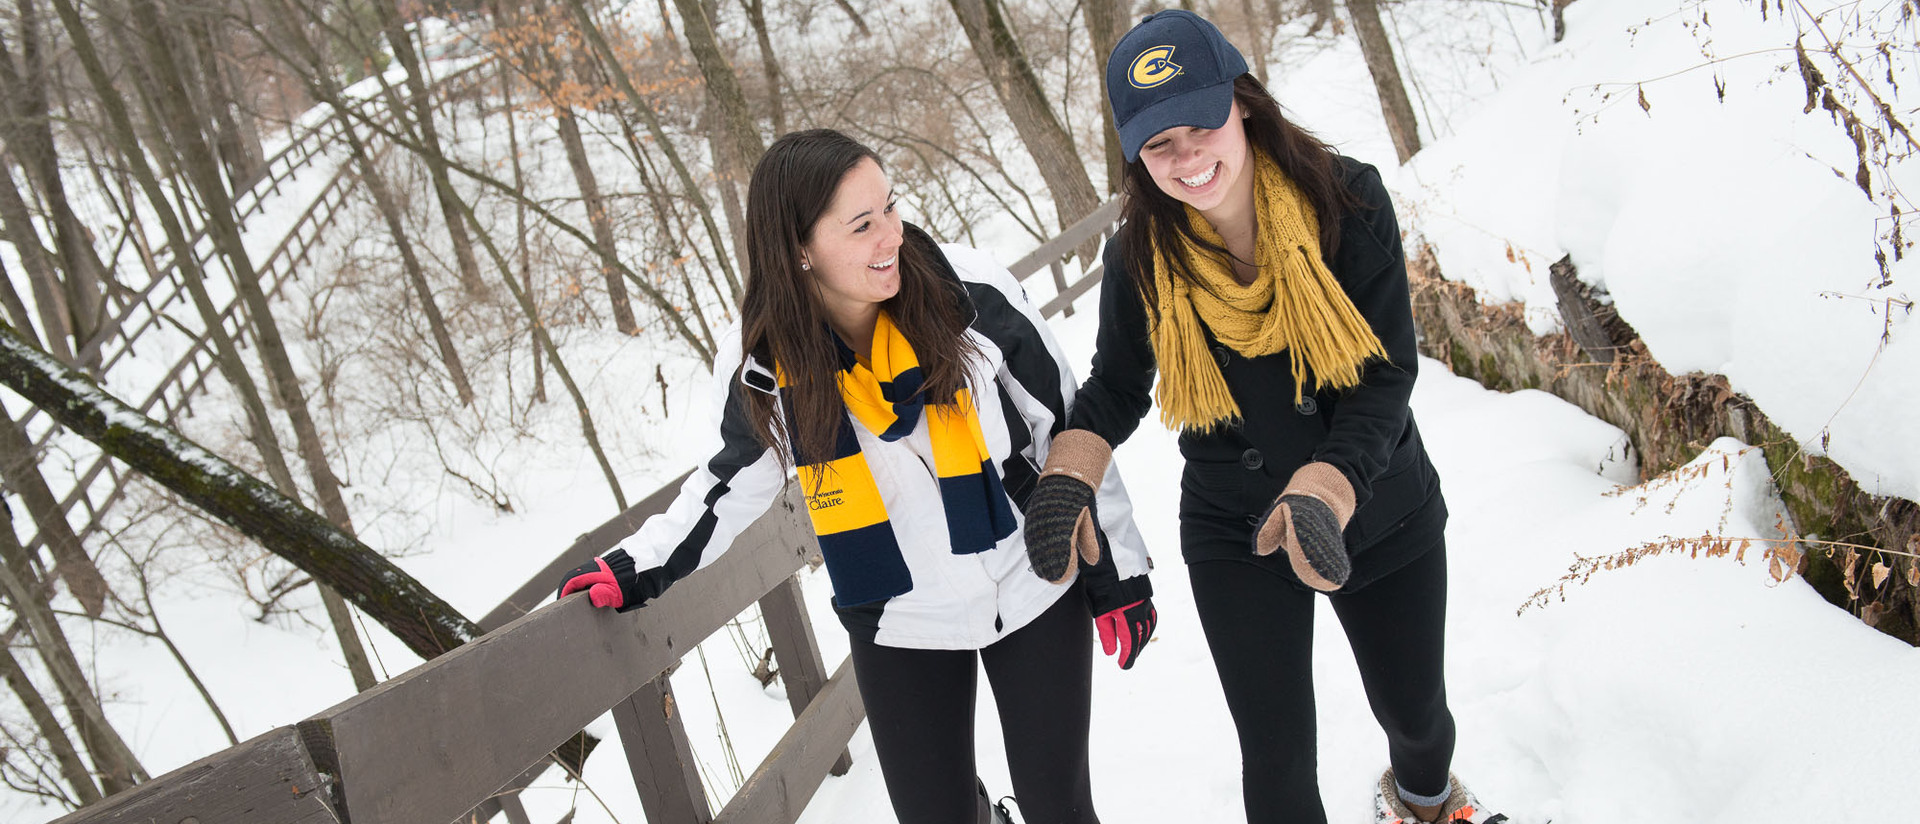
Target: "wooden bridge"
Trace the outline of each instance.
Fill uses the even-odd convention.
[[[827,673],[795,573],[818,551],[795,489],[739,537],[730,551],[637,612],[623,614],[592,608],[583,597],[548,604],[560,575],[613,546],[671,503],[684,476],[574,542],[479,622],[488,634],[300,722],[288,724],[59,819],[56,824],[413,824],[487,820],[502,814],[512,824],[533,824],[516,795],[549,767],[590,721],[611,710],[645,814],[651,824],[785,824],[796,820],[825,778],[848,770],[847,743],[865,715],[848,660]],[[667,676],[682,656],[756,603],[760,609],[796,721],[718,813],[711,808]],[[1116,199],[1009,267],[1023,281],[1043,268],[1050,270],[1054,296],[1041,307],[1046,316],[1072,311],[1071,302],[1100,281],[1098,261],[1068,283],[1063,258],[1111,233],[1120,212]],[[576,744],[562,761],[584,757]]]

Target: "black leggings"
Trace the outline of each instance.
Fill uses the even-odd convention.
[[[854,639],[851,654],[890,801],[901,824],[973,824],[988,821],[975,766],[974,723],[978,662],[983,661],[998,711],[1015,794],[1025,824],[1099,824],[1091,802],[1088,750],[1093,624],[1077,585],[1031,623],[982,650],[928,650],[888,647]]]
[[[1312,653],[1315,594],[1260,567],[1230,559],[1191,563],[1188,573],[1200,618],[1238,734],[1243,762],[1243,795],[1249,824],[1323,824],[1327,821],[1318,789]],[[1438,546],[1411,563],[1354,592],[1329,596],[1351,646],[1372,711],[1388,737],[1390,763],[1401,786],[1418,795],[1439,794],[1446,788],[1455,738],[1454,722],[1446,704],[1443,671],[1446,565],[1444,546]]]

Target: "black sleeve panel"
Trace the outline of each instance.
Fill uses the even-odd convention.
[[[1107,242],[1103,255],[1104,267],[1099,308],[1099,323],[1090,375],[1077,391],[1067,428],[1090,430],[1115,447],[1130,437],[1152,405],[1151,391],[1157,366],[1149,338],[1147,310],[1133,279],[1131,264],[1117,237]]]

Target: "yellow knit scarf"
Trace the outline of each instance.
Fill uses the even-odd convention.
[[[1238,283],[1227,260],[1187,242],[1186,251],[1192,273],[1204,289],[1172,275],[1167,255],[1155,248],[1153,273],[1159,318],[1149,333],[1161,376],[1156,390],[1163,423],[1171,428],[1205,431],[1243,417],[1205,340],[1202,324],[1223,344],[1249,358],[1289,351],[1297,404],[1302,400],[1310,377],[1315,390],[1358,386],[1363,366],[1372,358],[1387,358],[1383,345],[1322,260],[1316,211],[1297,186],[1264,152],[1253,150],[1257,277],[1250,286]],[[1197,237],[1224,247],[1221,237],[1197,210],[1186,208]]]

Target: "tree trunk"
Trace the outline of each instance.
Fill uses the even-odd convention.
[[[661,126],[648,98],[640,94],[583,5],[582,0],[565,0],[581,30],[612,75],[616,83],[637,113],[641,115],[656,146],[666,157],[673,167],[687,197],[693,201],[736,303],[742,292],[734,267],[724,248],[723,235],[713,220],[711,207]]]
[[[31,211],[21,193],[7,163],[0,156],[0,224],[4,224],[8,239],[15,247],[28,279],[42,325],[47,349],[69,363],[74,361],[69,320],[64,297],[52,258],[41,242],[38,230],[32,219]]]
[[[37,11],[32,0],[15,0],[19,18],[16,23],[24,75],[15,74],[12,56],[0,40],[0,99],[12,115],[0,129],[11,151],[19,158],[45,202],[65,277],[62,286],[75,352],[81,349],[99,325],[104,304],[100,298],[104,267],[93,248],[90,235],[71,208],[58,165],[57,149],[53,141],[47,84],[51,82],[40,51]]]
[[[0,304],[4,304],[9,321],[24,331],[25,335],[31,339],[37,339],[37,335],[32,317],[23,300],[15,288],[4,262],[0,260]]]
[[[1100,201],[1069,135],[1051,110],[1037,79],[1005,20],[998,0],[949,0],[990,82],[1053,196],[1060,226],[1063,230],[1098,208]],[[1090,260],[1097,250],[1091,242],[1079,250],[1083,260]]]
[[[421,143],[427,150],[424,155],[460,271],[461,282],[469,294],[480,295],[486,290],[465,224],[453,202],[455,196],[448,172],[448,163],[434,121],[433,102],[424,71],[393,0],[374,0],[395,58],[407,72],[406,81]]]
[[[276,485],[290,497],[298,492],[261,396],[234,343],[226,334],[220,316],[204,286],[205,274],[191,253],[175,256],[174,265],[180,269],[180,277],[205,325],[209,342],[214,346],[216,366],[234,388],[247,416],[250,436]],[[110,134],[150,201],[174,250],[191,249],[181,222],[144,157],[123,101],[109,79],[79,15],[69,0],[53,0],[85,71],[109,117]],[[344,659],[359,691],[376,684],[370,663],[343,600],[331,587],[317,587],[340,642]]]
[[[1881,587],[1869,579],[1869,563],[1839,564],[1834,557],[1857,551],[1795,536],[1807,553],[1803,575],[1818,593],[1876,628],[1911,644],[1920,644],[1920,562],[1912,553],[1920,543],[1920,504],[1906,499],[1869,495],[1837,463],[1802,452],[1799,439],[1777,427],[1751,400],[1734,392],[1724,376],[1696,373],[1673,375],[1652,358],[1630,325],[1611,313],[1609,300],[1576,278],[1570,258],[1551,267],[1564,328],[1583,331],[1534,335],[1518,303],[1489,303],[1464,284],[1445,280],[1430,248],[1419,248],[1410,254],[1408,264],[1413,309],[1423,354],[1445,362],[1454,373],[1502,392],[1530,388],[1546,391],[1619,428],[1630,441],[1644,478],[1672,471],[1698,456],[1702,445],[1726,435],[1761,449],[1796,536],[1836,537],[1845,542],[1891,550],[1884,553],[1856,550],[1871,560],[1883,560],[1894,570]]]
[[[782,75],[777,56],[767,30],[764,12],[765,0],[741,0],[756,38],[765,77],[769,113],[775,138],[787,132],[784,110],[784,99]]]
[[[680,250],[672,238],[674,232],[678,232],[680,237],[690,237],[691,233],[682,214],[672,207],[663,177],[652,169],[630,125],[623,122],[623,133],[635,157],[635,165],[654,214],[653,226],[659,238],[659,248],[673,249],[675,258],[680,256]],[[737,299],[728,294],[697,245],[690,245],[691,256],[698,261],[721,307],[734,305]],[[699,302],[690,297],[690,307],[698,312]],[[709,333],[709,345],[713,342]]]
[[[721,50],[710,18],[700,0],[673,0],[681,19],[684,38],[705,80],[710,96],[720,107],[722,129],[726,130],[737,165],[749,169],[756,165],[765,148],[735,73]]]
[[[1346,0],[1358,40],[1378,95],[1383,115],[1395,148],[1399,163],[1404,164],[1421,149],[1421,145],[1415,113],[1400,74],[1390,41],[1381,20],[1376,0]]]
[[[71,431],[302,569],[317,581],[338,590],[413,651],[428,660],[483,633],[479,627],[387,559],[329,521],[185,437],[152,420],[100,388],[83,375],[50,358],[8,327],[0,330],[0,383],[32,402]]]
[[[571,108],[557,104],[554,109],[557,126],[569,165],[579,188],[594,236],[600,259],[600,267],[612,307],[616,327],[622,334],[635,335],[639,330],[616,260],[616,241],[609,212],[600,194],[596,177],[586,151],[582,136]]]
[[[1306,0],[1314,16],[1314,20],[1307,30],[1307,36],[1313,36],[1330,23],[1334,25],[1334,33],[1338,35],[1339,29],[1334,0]]]
[[[336,109],[340,126],[362,180],[387,226],[402,259],[402,269],[422,307],[432,337],[462,405],[470,407],[475,397],[461,359],[406,230],[401,209],[385,179],[345,113],[346,106],[330,78],[316,74],[317,80],[311,84],[316,98]],[[350,523],[341,523],[341,527],[350,529]]]
[[[1105,155],[1107,192],[1109,197],[1117,195],[1121,191],[1124,174],[1124,153],[1112,116],[1112,108],[1107,104],[1106,62],[1125,31],[1126,21],[1124,6],[1127,0],[1083,0],[1081,7],[1093,48],[1095,76],[1099,78]]]
[[[42,543],[47,546],[55,560],[54,575],[66,581],[70,592],[90,616],[98,618],[103,612],[109,591],[109,586],[67,521],[58,499],[48,486],[39,469],[32,442],[26,433],[4,408],[0,408],[0,476],[27,508]]]
[[[221,71],[209,20],[189,20],[181,21],[190,37],[205,93],[206,103],[213,125],[219,155],[228,172],[233,191],[237,193],[246,190],[258,178],[258,159],[250,155],[234,115],[233,93],[227,82],[227,75]]]
[[[261,361],[284,411],[288,415],[321,508],[342,529],[350,529],[351,521],[298,378],[294,372],[270,304],[260,286],[258,274],[240,237],[230,200],[221,185],[217,166],[190,118],[179,68],[164,37],[150,36],[145,39],[149,60],[161,85],[159,104],[174,143],[181,148],[187,171],[207,208],[213,239],[230,268],[237,289],[251,319]],[[328,611],[349,662],[362,659],[364,652],[345,608],[339,603],[327,603]],[[152,0],[133,0],[132,7],[136,27],[147,32],[162,32]],[[328,599],[323,587],[323,604]]]
[[[76,799],[83,805],[100,800],[102,796],[76,746],[57,716],[6,645],[0,645],[0,674],[27,710],[41,738],[46,744],[59,767],[62,778],[74,792]]]
[[[96,693],[85,678],[84,671],[56,617],[23,547],[19,544],[10,509],[0,505],[0,590],[33,637],[35,649],[60,689],[83,740],[101,773],[100,779],[107,795],[132,786],[149,778],[133,752],[106,717]],[[34,354],[44,362],[75,376],[79,375],[34,348]],[[7,341],[27,345],[26,341],[9,331]]]
[[[1250,69],[1263,83],[1270,77],[1266,61],[1269,53],[1272,35],[1278,21],[1271,23],[1261,20],[1254,0],[1241,0],[1242,10],[1251,42],[1252,50],[1249,61]]]
[[[742,171],[739,162],[739,151],[731,144],[730,135],[723,129],[713,127],[722,106],[710,92],[701,125],[708,136],[710,151],[715,160],[714,176],[723,212],[729,227],[736,260],[749,261],[746,224],[741,196],[741,190],[751,174],[751,170]]]
[[[859,13],[854,9],[849,0],[835,0],[836,4],[847,16],[856,28],[859,37],[864,38],[870,36],[870,30]]]
[[[536,294],[532,279],[530,247],[528,240],[527,212],[525,204],[515,201],[516,252],[523,288],[529,296],[528,306],[531,312],[527,320],[533,326],[544,325],[538,306],[532,299]],[[540,346],[538,332],[531,332],[530,337],[534,378],[534,385],[531,396],[535,402],[544,403],[548,400],[545,388],[545,358]],[[515,189],[526,190],[526,179],[520,155],[517,118],[510,118],[507,123],[510,159]],[[511,72],[502,65],[500,72],[503,101],[509,112],[515,109]],[[496,20],[504,18],[496,10]],[[502,276],[512,278],[510,271]]]

